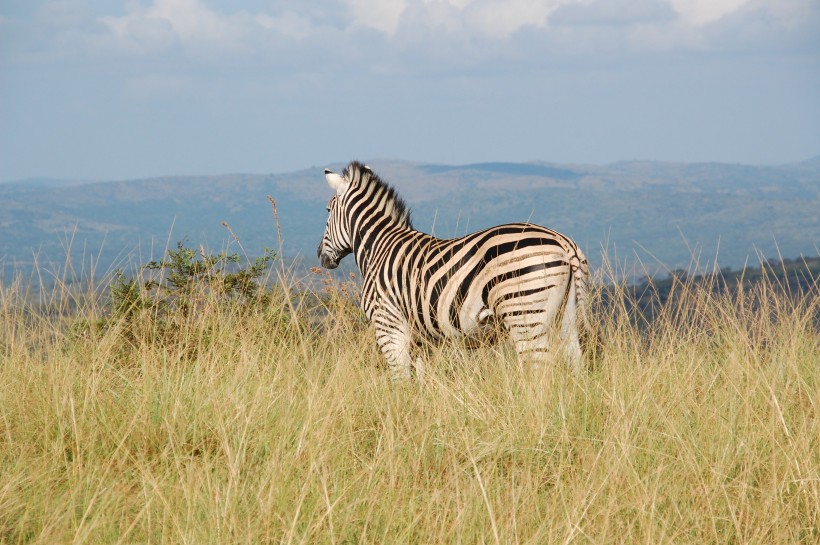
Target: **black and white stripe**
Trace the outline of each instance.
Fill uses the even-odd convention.
[[[362,274],[362,307],[367,317],[375,325],[377,341],[394,378],[409,377],[413,366],[419,375],[423,373],[422,361],[411,356],[412,347],[422,338],[479,337],[486,334],[493,322],[501,322],[511,337],[521,361],[538,361],[544,359],[552,343],[559,342],[572,366],[578,368],[581,356],[579,330],[583,328],[588,272],[587,260],[574,242],[556,231],[528,223],[514,223],[497,226],[454,239],[440,239],[413,229],[408,208],[402,199],[367,166],[352,161],[341,175],[325,170],[326,181],[337,192],[328,203],[328,221],[318,253],[322,267],[333,269],[348,253],[353,253]]]

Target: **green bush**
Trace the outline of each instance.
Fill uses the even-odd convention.
[[[150,278],[140,280],[127,277],[122,271],[117,271],[111,287],[113,317],[126,317],[146,309],[151,309],[159,315],[178,314],[188,316],[208,300],[210,296],[215,296],[225,303],[247,308],[271,302],[271,294],[262,288],[260,281],[265,279],[276,256],[275,251],[265,248],[263,255],[243,264],[240,254],[223,252],[216,254],[206,253],[203,248],[198,252],[179,241],[175,250],[168,250],[166,257],[159,261],[151,261],[141,268],[146,271],[158,271],[158,276],[152,274]]]
[[[288,292],[281,286],[266,286],[277,253],[266,248],[261,256],[254,259],[244,258],[237,253],[196,251],[181,241],[160,260],[141,265],[137,276],[128,276],[121,270],[115,271],[109,287],[109,303],[103,316],[95,320],[77,320],[73,325],[73,338],[98,339],[116,329],[123,348],[122,354],[134,352],[130,348],[146,344],[185,344],[197,351],[209,347],[220,325],[224,325],[234,317],[246,316],[252,313],[264,313],[272,327],[280,330],[293,325],[293,315],[288,306]]]

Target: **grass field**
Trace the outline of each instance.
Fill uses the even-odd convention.
[[[368,325],[348,297],[355,287],[326,281],[321,313],[306,308],[318,300],[315,293],[287,294],[277,287],[264,305],[228,304],[215,294],[202,294],[188,312],[168,312],[160,319],[150,307],[111,320],[105,297],[60,284],[34,306],[20,281],[0,286],[0,543],[332,543],[820,543],[820,295],[817,289],[788,298],[766,278],[735,293],[679,282],[676,299],[649,324],[630,313],[634,305],[593,304],[597,344],[587,372],[575,377],[558,361],[535,369],[519,367],[508,344],[470,351],[454,345],[430,349],[426,383],[390,383]]]

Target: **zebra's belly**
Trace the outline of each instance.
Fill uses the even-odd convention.
[[[474,304],[465,303],[457,313],[450,314],[450,319],[439,321],[439,330],[435,336],[460,339],[464,340],[468,345],[485,343],[494,335],[494,312],[488,308],[478,299]]]
[[[491,325],[493,314],[491,310],[485,307],[481,307],[478,311],[466,312],[461,320],[460,326],[460,331],[464,336],[473,337],[480,337],[487,333],[488,329]]]
[[[482,300],[481,285],[477,283],[471,286],[463,300],[458,295],[458,283],[452,283],[441,297],[436,308],[431,308],[430,322],[427,323],[428,332],[432,333],[434,337],[469,338],[479,339],[485,336],[491,324],[493,312]]]

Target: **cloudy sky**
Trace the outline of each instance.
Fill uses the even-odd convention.
[[[0,181],[38,176],[86,179],[119,179],[172,174],[258,173],[279,172],[353,159],[397,158],[450,163],[536,160],[601,163],[632,159],[770,164],[803,160],[820,154],[820,0],[8,0],[0,0]]]

